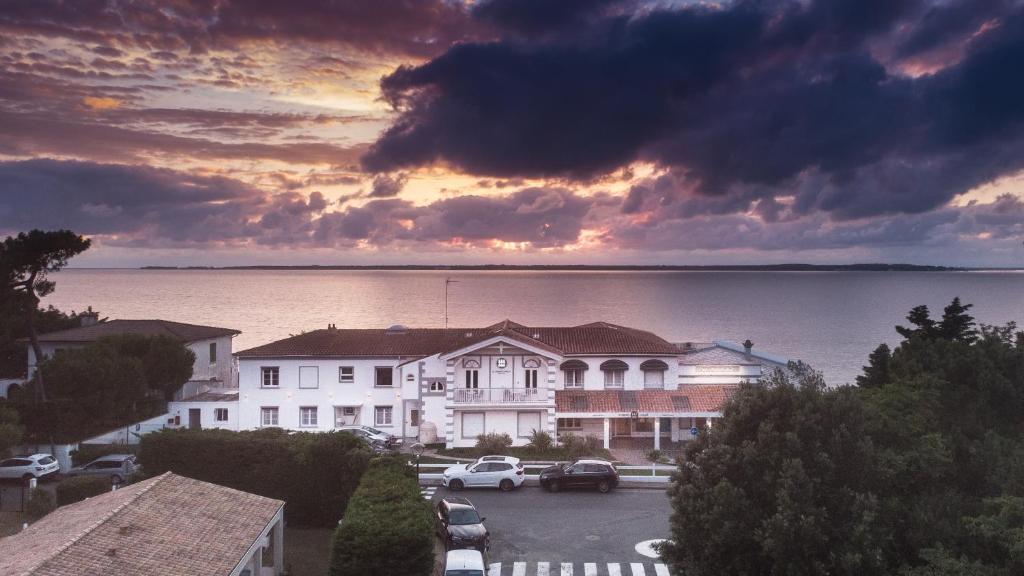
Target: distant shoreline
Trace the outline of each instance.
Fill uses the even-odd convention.
[[[844,272],[859,271],[882,272],[946,272],[969,271],[1016,271],[1020,268],[978,268],[897,264],[869,263],[842,265],[792,264],[758,265],[293,265],[207,266],[143,266],[140,270],[311,270],[334,271],[721,271],[732,272],[736,271],[817,272]]]

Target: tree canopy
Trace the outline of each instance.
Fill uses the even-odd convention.
[[[967,305],[954,298],[938,322],[931,319],[926,306],[915,307],[908,316],[911,327],[897,327],[904,340],[892,350],[882,344],[872,354],[857,387],[826,387],[817,375],[802,368],[743,386],[725,407],[723,420],[689,446],[671,492],[673,541],[664,556],[679,574],[702,575],[900,574],[904,576],[951,576],[955,574],[1014,576],[1024,574],[1024,419],[1024,334],[1013,324],[977,327]]]

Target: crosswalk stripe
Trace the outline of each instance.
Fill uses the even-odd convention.
[[[645,576],[645,569],[643,563],[631,563],[630,565],[632,576]]]
[[[561,576],[573,576],[573,563],[561,563]]]
[[[670,576],[669,570],[665,564],[659,563],[654,565],[655,573],[656,571],[656,576]]]
[[[502,564],[500,563],[493,563],[489,565],[488,572],[488,576],[500,576]]]
[[[515,562],[513,565],[513,576],[526,576],[526,562]]]
[[[597,565],[594,563],[584,563],[584,570],[585,576],[597,576]]]
[[[621,576],[620,564],[616,563],[608,563],[608,576]]]
[[[550,567],[548,562],[538,562],[537,569],[537,576],[549,576]]]

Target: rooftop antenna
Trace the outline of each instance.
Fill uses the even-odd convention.
[[[449,277],[446,277],[445,282],[445,305],[444,326],[446,330],[448,327],[448,319],[449,321],[448,312],[448,288],[450,284],[454,283],[458,283],[460,281],[453,280]]]

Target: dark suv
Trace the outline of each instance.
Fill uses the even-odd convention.
[[[457,549],[475,549],[485,554],[489,546],[489,533],[483,524],[485,519],[480,517],[476,509],[469,500],[459,497],[445,497],[437,505],[435,514],[438,533],[445,543],[446,550]]]
[[[579,460],[570,465],[563,464],[547,468],[541,471],[539,480],[541,486],[552,492],[557,492],[564,488],[595,488],[601,492],[606,493],[618,485],[619,478],[615,467],[609,462],[602,460]]]

